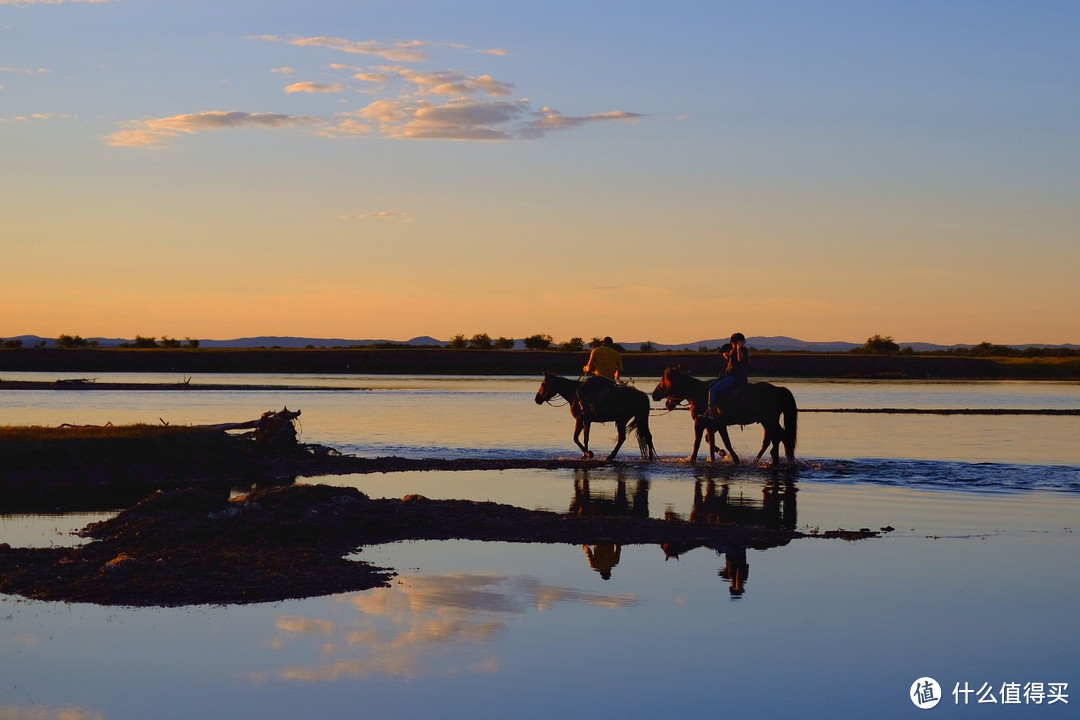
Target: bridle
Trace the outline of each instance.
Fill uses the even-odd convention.
[[[569,401],[564,401],[564,404],[560,405],[556,405],[551,401],[560,394],[550,386],[549,379],[554,376],[546,375],[537,394],[542,397],[542,402],[557,408],[565,407],[571,404]]]

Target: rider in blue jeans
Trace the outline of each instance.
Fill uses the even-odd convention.
[[[717,414],[721,400],[725,400],[737,390],[748,383],[749,353],[745,346],[746,340],[742,333],[736,333],[731,336],[731,350],[724,355],[727,359],[727,366],[723,377],[710,385],[708,392],[709,398],[709,407],[708,416],[713,417]]]

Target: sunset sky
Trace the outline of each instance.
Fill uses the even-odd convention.
[[[420,335],[554,336],[679,343],[743,333],[860,342],[877,333],[905,342],[1080,343],[1080,3],[990,0],[605,2],[274,0],[0,0],[0,338],[23,334],[220,339],[257,335],[405,339]]]

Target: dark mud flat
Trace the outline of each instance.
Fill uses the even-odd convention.
[[[34,599],[132,606],[169,606],[265,602],[362,590],[386,585],[395,571],[345,557],[367,546],[405,540],[438,539],[585,544],[600,543],[676,545],[681,552],[701,545],[725,550],[734,547],[766,549],[808,536],[800,532],[627,517],[588,517],[530,510],[493,503],[458,500],[434,501],[413,495],[400,500],[372,500],[356,489],[314,485],[268,488],[229,500],[201,489],[160,491],[110,520],[88,526],[83,533],[94,541],[76,548],[26,549],[0,545],[0,591]],[[866,531],[823,535],[857,540],[877,535]]]
[[[299,467],[307,467],[320,455],[331,455],[331,450],[298,443],[294,421],[299,413],[286,410],[266,413],[258,420],[204,427],[160,425],[36,428],[7,427],[0,431],[0,508],[5,512],[52,512],[125,508],[158,489],[197,486],[215,490],[224,498],[232,488],[293,482]]]

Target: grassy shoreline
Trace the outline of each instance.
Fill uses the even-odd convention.
[[[587,353],[552,350],[540,351],[459,350],[436,348],[246,349],[0,349],[0,387],[17,387],[3,380],[3,371],[74,373],[116,372],[264,374],[268,373],[349,375],[378,374],[457,375],[541,375],[545,370],[573,377],[579,374]],[[1080,380],[1080,357],[982,358],[929,355],[880,355],[755,352],[751,374],[758,377],[885,379],[973,379]],[[674,351],[647,353],[628,353],[623,357],[627,376],[658,377],[667,366],[678,365],[696,375],[715,376],[721,360],[715,352]]]

